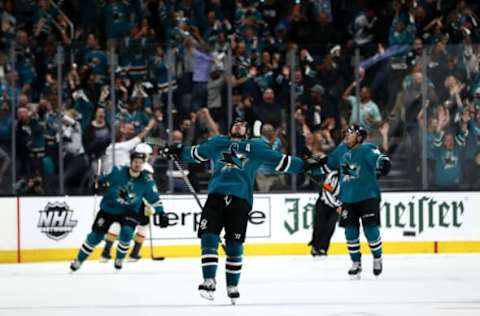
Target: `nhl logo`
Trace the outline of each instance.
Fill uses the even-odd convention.
[[[53,240],[58,241],[65,238],[73,229],[77,225],[78,221],[72,219],[73,212],[65,202],[61,203],[57,202],[52,203],[48,202],[44,209],[39,211],[40,214],[39,219],[37,226],[41,229],[41,232],[45,233],[47,237]]]

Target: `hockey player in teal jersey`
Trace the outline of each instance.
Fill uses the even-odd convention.
[[[209,160],[213,162],[213,172],[208,187],[208,198],[203,208],[199,226],[198,235],[201,240],[201,253],[202,271],[204,282],[199,285],[200,295],[204,298],[212,300],[216,285],[215,279],[218,262],[218,248],[221,230],[225,228],[226,272],[227,294],[231,299],[233,304],[239,296],[238,287],[242,265],[243,247],[247,226],[249,212],[251,211],[253,202],[253,190],[257,169],[263,164],[271,166],[277,171],[297,173],[303,171],[304,164],[302,159],[286,155],[270,149],[268,145],[261,139],[247,139],[248,131],[248,124],[242,120],[236,120],[232,125],[229,132],[230,136],[215,136],[204,143],[196,146],[171,145],[163,150],[163,154],[170,159],[178,159],[191,162],[203,162]]]
[[[133,151],[130,156],[130,166],[126,167],[113,167],[110,174],[100,179],[100,183],[107,187],[106,191],[101,201],[100,209],[92,226],[92,230],[87,236],[86,240],[82,245],[76,258],[71,264],[70,268],[72,272],[77,271],[98,244],[102,241],[104,236],[113,222],[118,222],[121,227],[119,237],[119,241],[114,265],[117,270],[122,268],[123,262],[130,245],[134,230],[138,223],[140,206],[144,198],[154,209],[156,213],[160,215],[160,226],[164,227],[168,226],[168,218],[164,212],[162,203],[155,183],[151,175],[147,172],[142,170],[146,157],[145,153]]]
[[[373,272],[376,277],[382,273],[382,245],[379,226],[380,222],[380,200],[381,196],[377,177],[381,175],[387,175],[390,169],[390,161],[388,157],[382,154],[375,145],[363,143],[367,135],[366,129],[357,125],[353,125],[348,128],[344,141],[328,157],[327,164],[323,167],[325,172],[335,169],[340,171],[340,191],[339,198],[343,205],[340,220],[340,226],[344,227],[348,250],[353,263],[351,268],[348,272],[351,277],[359,279],[362,271],[359,234],[360,220],[361,219],[363,229],[374,258]]]

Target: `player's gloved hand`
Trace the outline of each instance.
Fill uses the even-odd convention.
[[[154,209],[149,205],[145,205],[144,210],[144,215],[147,217],[149,217],[153,215],[154,213]]]
[[[173,144],[163,148],[160,150],[160,154],[166,159],[171,160],[179,160],[181,154],[183,149],[183,145],[181,144]]]
[[[94,194],[102,194],[107,190],[109,186],[109,182],[105,181],[102,181],[96,177],[96,178],[94,181]]]
[[[161,228],[165,228],[169,226],[169,219],[166,213],[164,212],[162,212],[158,214],[159,216],[159,225]]]
[[[310,155],[305,157],[304,160],[304,170],[307,171],[314,169],[319,168],[327,164],[328,158],[328,156],[324,154],[320,155]]]
[[[388,175],[391,169],[391,162],[390,160],[387,156],[383,155],[382,155],[378,158],[376,174],[377,172],[377,177],[384,176]]]

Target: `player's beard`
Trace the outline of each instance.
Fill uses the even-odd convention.
[[[233,138],[243,139],[246,138],[246,133],[242,135],[242,134],[238,132],[234,132],[229,135]]]

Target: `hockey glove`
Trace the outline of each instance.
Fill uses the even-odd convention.
[[[179,160],[183,149],[183,145],[181,144],[173,144],[163,148],[160,150],[160,154],[165,158],[169,160]]]
[[[154,214],[154,210],[150,205],[146,205],[145,203],[144,211],[144,215],[147,217],[149,217],[153,215]]]
[[[311,155],[304,158],[304,170],[307,171],[315,169],[320,168],[326,165],[328,160],[328,156],[326,155]]]
[[[161,228],[165,228],[169,226],[169,219],[166,213],[163,212],[158,214],[159,218],[159,225]]]
[[[387,156],[383,155],[382,155],[378,158],[376,174],[377,172],[377,177],[384,176],[388,175],[391,169],[391,162],[390,160]]]
[[[100,179],[99,180],[97,176],[96,179],[94,181],[94,194],[102,194],[107,190],[109,186],[109,182]]]

